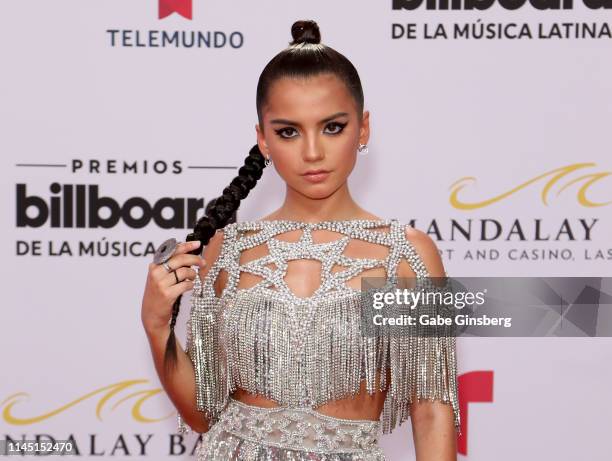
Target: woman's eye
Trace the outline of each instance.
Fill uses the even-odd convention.
[[[346,125],[346,123],[331,122],[331,123],[326,126],[329,127],[337,127],[336,130],[331,130],[334,131],[330,134],[338,134],[343,131],[343,130]]]
[[[290,127],[286,127],[275,130],[276,134],[280,137],[284,139],[289,139],[297,136],[291,133],[296,132],[295,128]],[[330,122],[326,127],[326,129],[331,127],[331,131],[325,131],[328,133],[334,135],[340,134],[348,123]]]
[[[295,136],[288,136],[282,135],[288,131],[291,132],[291,130],[295,131],[295,129],[293,128],[288,127],[286,128],[282,128],[274,131],[282,138],[286,138],[284,139],[290,138]]]

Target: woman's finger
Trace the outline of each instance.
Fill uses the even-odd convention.
[[[198,266],[203,267],[205,264],[203,257],[195,255],[187,254],[180,254],[182,255],[172,256],[167,262],[168,266],[173,270],[177,269],[184,266],[187,267],[194,266]]]
[[[188,267],[192,266],[205,267],[207,262],[200,256],[182,253],[184,254],[172,256],[166,263],[169,268],[170,266],[170,272],[162,265],[152,268],[153,276],[156,280],[162,280],[169,273],[181,267]]]
[[[199,241],[191,241],[189,242],[182,242],[178,244],[173,255],[173,256],[190,252],[200,247],[201,242]]]
[[[175,300],[180,295],[187,291],[192,290],[194,286],[194,281],[190,280],[185,280],[177,284],[176,283],[166,289],[168,296]]]
[[[179,283],[185,280],[194,280],[196,276],[196,271],[189,267],[181,267],[171,273],[167,273],[161,281],[161,282],[165,287],[177,284],[177,277]]]

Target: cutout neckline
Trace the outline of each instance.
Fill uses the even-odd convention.
[[[383,267],[388,275],[392,255],[389,253],[383,257],[347,257],[342,249],[341,254],[336,254],[335,247],[347,245],[351,240],[349,233],[357,232],[361,230],[378,234],[377,227],[390,226],[390,230],[383,233],[391,238],[393,234],[393,224],[400,222],[395,218],[368,219],[358,218],[341,220],[329,220],[310,222],[286,219],[246,220],[233,223],[237,231],[257,229],[264,233],[271,230],[274,235],[266,235],[266,241],[257,243],[268,247],[268,254],[236,266],[239,270],[238,277],[242,271],[256,274],[263,278],[253,285],[245,287],[234,287],[236,293],[260,293],[276,297],[289,297],[296,303],[305,303],[323,298],[327,296],[348,295],[353,297],[364,294],[363,288],[355,288],[346,284],[348,280],[361,275],[366,268]],[[281,259],[299,250],[300,243],[305,239],[308,244],[308,251],[317,253],[317,257],[300,253],[300,258],[292,257],[287,259],[315,259],[325,263],[325,254],[329,253],[330,257],[350,259],[349,264],[344,261],[341,265],[346,266],[346,270],[327,274],[320,272],[321,282],[312,293],[306,296],[298,296],[283,280],[283,285],[275,289],[269,289],[270,278],[281,273],[284,281],[287,270],[287,261],[273,261],[277,269],[269,271],[260,268],[254,271],[263,260],[266,264],[275,252]],[[338,227],[344,235],[331,241],[315,242],[307,233],[319,229],[336,231]],[[305,232],[298,241],[288,241],[277,237],[281,234],[298,229]],[[353,273],[348,279],[343,278],[345,273]],[[360,270],[355,269],[360,265],[365,265]],[[250,269],[242,269],[248,265]],[[274,248],[269,247],[274,242]],[[328,286],[333,281],[338,282]],[[356,241],[362,237],[355,237]]]

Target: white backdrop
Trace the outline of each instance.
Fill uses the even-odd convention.
[[[152,250],[167,237],[185,238],[185,219],[174,227],[162,229],[153,219],[140,228],[122,218],[106,229],[89,221],[94,191],[123,205],[137,196],[152,206],[163,197],[206,202],[218,195],[234,176],[255,140],[255,88],[261,69],[290,39],[290,25],[299,18],[318,21],[324,42],[345,54],[360,71],[371,121],[370,155],[359,157],[349,183],[360,205],[382,217],[394,217],[431,233],[442,251],[448,274],[455,276],[612,276],[612,205],[592,206],[612,200],[611,156],[612,82],[611,8],[590,9],[577,0],[569,8],[540,10],[528,3],[512,11],[496,3],[485,9],[394,9],[390,1],[228,2],[208,0],[163,0],[161,4],[181,10],[161,19],[158,1],[23,0],[3,3],[0,18],[0,92],[3,241],[2,359],[5,364],[0,382],[1,434],[20,439],[73,437],[83,458],[131,459],[142,454],[151,459],[188,459],[195,442],[194,433],[185,438],[186,454],[180,455],[174,410],[160,388],[140,321],[140,303]],[[459,339],[462,402],[468,406],[458,457],[473,460],[609,460],[612,342],[609,338]],[[275,171],[270,168],[239,210],[239,220],[260,218],[281,205],[285,187]],[[415,459],[408,421],[381,441],[390,461]],[[186,47],[193,33],[216,38],[218,46]],[[78,184],[85,188],[88,199],[68,213],[65,205],[76,200]],[[473,230],[469,237],[451,233],[453,221]],[[177,330],[183,342],[187,296]],[[468,26],[470,37],[452,35],[455,27]],[[477,38],[481,25],[492,35]],[[102,208],[98,216],[109,218],[109,208]],[[508,35],[495,35],[499,27],[506,27]]]

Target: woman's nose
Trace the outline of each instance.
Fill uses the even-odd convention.
[[[305,160],[310,161],[310,162],[320,160],[324,158],[323,150],[319,142],[313,139],[309,139],[304,147],[303,156]]]

